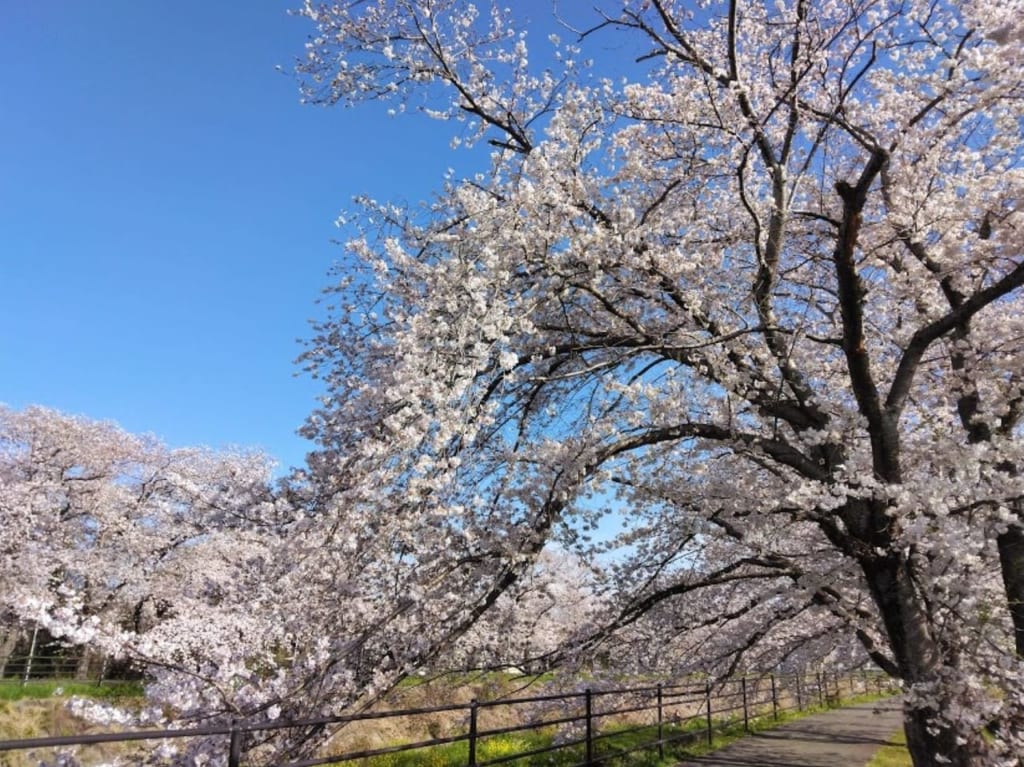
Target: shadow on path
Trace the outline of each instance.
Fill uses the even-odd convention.
[[[807,717],[766,732],[750,736],[712,754],[681,763],[678,767],[806,767],[861,767],[869,761],[876,750],[886,743],[902,725],[902,709],[898,698],[835,710]]]

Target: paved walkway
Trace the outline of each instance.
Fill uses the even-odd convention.
[[[861,767],[871,759],[875,751],[889,740],[902,725],[901,705],[898,698],[813,715],[743,739],[712,754],[683,763],[677,767]]]

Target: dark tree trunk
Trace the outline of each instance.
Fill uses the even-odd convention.
[[[951,728],[936,729],[935,725],[929,721],[929,711],[904,707],[904,729],[908,748],[915,767],[935,767],[941,763],[950,767],[981,767],[988,762],[982,754],[978,753],[977,747],[969,744],[958,744],[957,733]],[[939,763],[935,757],[939,754],[945,756],[948,761]]]
[[[12,627],[1,633],[0,646],[0,678],[6,673],[8,662],[14,652],[24,633],[18,628]]]
[[[947,657],[934,635],[927,617],[926,605],[915,587],[909,563],[895,553],[884,557],[875,557],[862,563],[865,576],[884,623],[901,678],[908,685],[936,681],[943,666],[955,662],[955,657]],[[937,764],[948,764],[952,767],[979,767],[986,763],[984,742],[977,733],[963,734],[950,727],[939,726],[929,718],[933,711],[906,705],[904,712],[904,728],[910,753],[915,767],[933,767]],[[944,757],[949,762],[942,762],[937,757]]]
[[[75,668],[74,679],[81,681],[92,679],[100,679],[104,660],[104,654],[87,645],[82,648],[82,651]]]
[[[1012,621],[1017,655],[1024,658],[1024,529],[1015,525],[997,537],[997,543],[1003,582],[1006,594],[1007,603]]]

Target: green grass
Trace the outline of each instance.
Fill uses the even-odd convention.
[[[663,767],[722,748],[746,735],[742,718],[716,721],[712,744],[707,742],[704,718],[699,717],[680,724],[666,723],[663,728],[664,738],[678,740],[664,745],[664,759],[659,759],[657,747],[645,745],[658,738],[655,725],[633,728],[605,729],[595,743],[596,756],[627,752],[601,760],[607,767]],[[62,698],[75,695],[93,699],[126,701],[143,697],[141,682],[108,682],[101,685],[91,682],[68,680],[30,680],[26,685],[11,679],[0,684],[0,719],[7,719],[16,712],[8,707],[19,701],[58,704],[58,709],[34,712],[33,719],[61,717]],[[360,767],[462,767],[468,762],[468,743],[455,743],[337,763],[338,767],[349,765]],[[549,728],[480,738],[477,745],[477,761],[483,762],[550,747],[554,741],[554,730]],[[579,763],[584,759],[583,745],[558,749],[542,755],[513,759],[504,763],[516,767],[543,764],[556,767]],[[750,719],[750,731],[759,732],[831,708],[827,705],[807,707],[802,711],[780,712],[777,720],[769,714]],[[892,747],[896,755],[901,751],[905,760],[872,762],[872,767],[903,767],[910,764],[905,747]],[[871,694],[843,700],[842,706],[882,699],[887,695]],[[499,686],[510,681],[494,674],[486,681]],[[7,737],[28,737],[30,732],[6,733]]]
[[[694,721],[681,726],[665,724],[663,731],[665,739],[680,738],[677,742],[664,745],[664,759],[659,758],[656,746],[650,745],[657,737],[657,727],[650,726],[624,732],[609,731],[595,743],[595,756],[627,752],[602,759],[601,764],[610,767],[665,767],[676,764],[682,759],[700,755],[722,747],[746,735],[741,721],[717,723],[712,745],[707,744],[703,721]],[[337,763],[338,767],[355,764],[359,767],[464,767],[468,761],[468,745],[464,742]],[[532,732],[482,738],[477,747],[477,761],[482,762],[549,747],[553,742],[553,734]],[[583,745],[576,745],[555,750],[545,754],[514,759],[504,763],[513,767],[527,767],[538,764],[559,767],[580,763],[584,758]]]
[[[659,758],[656,746],[645,745],[657,739],[657,727],[653,725],[636,728],[606,729],[595,743],[595,756],[618,752],[629,752],[600,761],[608,767],[664,767],[723,748],[747,735],[742,718],[715,721],[711,744],[706,740],[706,721],[699,717],[681,724],[665,724],[662,731],[665,739],[679,738],[677,742],[664,744],[664,759]],[[340,767],[351,764],[360,767],[463,767],[468,761],[468,743],[462,742],[343,762],[334,763]],[[516,734],[482,737],[477,744],[477,762],[486,762],[505,756],[546,748],[553,744],[553,731],[530,731]],[[542,755],[511,760],[502,764],[518,767],[540,764],[556,767],[580,763],[584,757],[583,745],[559,749]],[[803,711],[780,712],[777,720],[769,714],[749,719],[750,732],[766,731],[785,723],[838,707],[826,705],[806,707]],[[868,694],[842,700],[842,706],[878,701],[889,696],[880,694]],[[894,762],[890,764],[882,763],[873,767],[902,767],[910,762]]]
[[[602,760],[602,764],[611,767],[665,767],[676,764],[681,760],[702,755],[721,748],[747,735],[742,718],[716,722],[711,744],[706,739],[705,720],[698,718],[682,724],[664,724],[663,735],[666,740],[679,739],[664,745],[664,759],[659,758],[657,748],[650,743],[657,739],[657,727],[653,725],[635,728],[607,729],[595,743],[595,756],[625,752]],[[363,767],[464,767],[468,760],[468,744],[457,743],[337,763],[338,765],[353,764]],[[553,732],[531,732],[484,737],[477,744],[477,761],[483,762],[552,746]],[[511,760],[504,763],[513,767],[527,767],[532,764],[543,764],[555,767],[580,763],[584,757],[583,745],[576,745],[559,749],[542,755]],[[750,720],[750,731],[757,732],[827,709],[826,706],[781,714],[777,721],[770,716]],[[871,695],[865,700],[878,699]]]
[[[138,698],[144,695],[142,682],[105,682],[101,684],[85,681],[50,679],[32,680],[22,683],[17,680],[0,680],[0,700],[11,701],[27,699],[40,699],[77,696],[100,700],[118,700],[126,698]]]
[[[0,681],[0,740],[17,740],[29,738],[79,735],[96,731],[96,727],[74,715],[67,706],[68,700],[73,696],[108,702],[131,709],[142,705],[144,700],[142,682],[105,682],[99,685],[94,682],[66,679],[33,679],[22,685],[18,679]],[[83,753],[84,764],[112,763],[141,763],[142,759],[136,759],[142,747],[131,743],[115,743],[89,746]],[[0,767],[32,767],[41,763],[57,763],[56,751],[44,750],[13,751],[0,753]]]
[[[906,746],[905,734],[900,730],[889,742],[878,751],[866,767],[912,767],[912,760]]]

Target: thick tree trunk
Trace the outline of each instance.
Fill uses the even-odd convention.
[[[997,538],[997,542],[1003,582],[1014,632],[1015,646],[1018,656],[1024,658],[1024,528],[1014,525]]]
[[[976,746],[958,743],[957,733],[951,728],[936,729],[935,725],[929,721],[929,711],[904,707],[904,729],[908,748],[915,767],[935,767],[940,764],[948,765],[952,767],[980,767],[988,763],[982,754],[978,753]],[[938,762],[937,755],[945,757],[947,761]]]
[[[862,562],[862,566],[871,592],[881,614],[901,677],[908,686],[918,683],[936,682],[943,667],[955,662],[955,658],[946,656],[934,636],[927,618],[926,608],[914,585],[909,563],[895,554]],[[908,747],[915,767],[932,767],[937,764],[947,764],[953,767],[979,767],[986,763],[984,742],[979,733],[962,733],[950,726],[941,726],[929,718],[933,711],[906,704],[904,712],[904,726]]]
[[[8,662],[23,634],[20,628],[12,627],[1,633],[2,639],[0,639],[0,678],[6,673]]]
[[[82,681],[90,679],[99,679],[101,674],[103,663],[104,654],[87,645],[83,649],[75,668],[74,677],[77,680]]]

